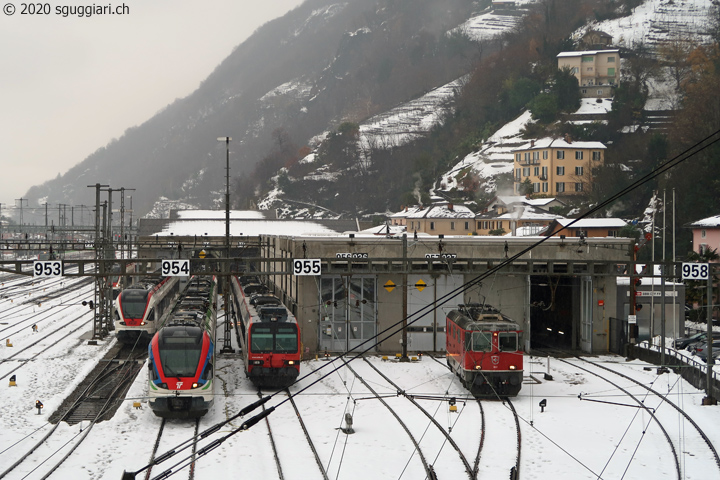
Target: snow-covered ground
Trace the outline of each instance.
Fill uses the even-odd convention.
[[[574,366],[596,369],[573,359],[571,365],[545,358],[526,356],[524,387],[513,403],[519,414],[522,443],[520,479],[677,478],[668,441],[649,415],[620,393],[616,387]],[[409,437],[379,401],[374,398],[349,369],[321,359],[310,359],[302,364],[303,378],[291,388],[296,402],[330,479],[426,478]],[[5,381],[14,372],[18,385],[1,387],[0,474],[48,429],[47,419],[113,343],[112,337],[93,346],[87,344],[91,324],[87,307],[75,305],[49,318],[36,334],[29,328],[12,329],[12,347],[0,346],[0,377]],[[136,471],[147,464],[161,421],[147,408],[147,370],[143,368],[113,419],[95,425],[88,438],[50,478],[73,480],[120,479],[123,470]],[[410,394],[430,397],[418,401],[447,429],[471,462],[476,456],[481,431],[479,408],[445,366],[427,357],[406,364],[371,356],[369,360]],[[236,434],[196,461],[195,479],[240,478],[256,479],[279,478],[264,421],[244,432]],[[426,418],[360,359],[349,364],[398,411],[441,480],[467,477],[457,456]],[[666,394],[702,426],[713,443],[720,447],[720,407],[700,405],[704,395],[672,373],[660,375],[646,364],[614,356],[592,358]],[[278,394],[266,406],[281,404],[268,418],[286,479],[322,478],[285,394]],[[683,479],[719,478],[720,472],[706,446],[691,433],[691,426],[674,411],[650,396],[643,398],[661,420],[680,459]],[[485,403],[485,445],[479,466],[479,478],[507,478],[517,440],[513,421],[505,404],[491,400]],[[216,367],[217,395],[213,408],[201,421],[200,431],[228,418],[258,398],[242,370],[240,355],[219,356]],[[48,330],[74,321],[75,316],[87,325],[72,333],[38,342],[37,349],[50,347],[36,359],[16,358],[6,361],[16,350],[42,338]],[[164,453],[192,436],[195,422],[175,420],[167,422],[157,454]],[[27,293],[13,287],[20,280],[7,280],[0,286],[0,313],[29,300]],[[53,450],[61,452],[64,441],[88,425],[62,425],[49,441]],[[36,458],[30,466],[19,467],[4,478],[41,478],[40,471],[29,472],[44,459]],[[201,442],[201,446],[226,435],[242,423],[235,420]],[[348,412],[353,414],[355,434],[345,435],[340,429]],[[50,312],[69,302],[59,298],[34,308]],[[179,455],[153,469],[152,478],[171,467],[185,455]],[[4,315],[2,329],[9,329],[26,318]],[[637,385],[617,377],[613,382],[643,396]],[[449,397],[457,398],[457,413],[449,412]],[[34,407],[37,398],[46,405],[40,416]],[[187,479],[186,468],[173,477]],[[538,405],[543,398],[548,404],[543,412]],[[66,288],[55,282],[47,290]],[[543,379],[548,371],[554,379]]]

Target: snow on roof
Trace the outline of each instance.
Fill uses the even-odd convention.
[[[520,203],[529,205],[534,206],[544,206],[554,201],[562,203],[562,202],[554,197],[540,198],[528,198],[524,196],[520,195],[500,195],[496,197],[498,201],[502,202],[503,204],[508,205]]]
[[[563,218],[556,221],[564,227],[570,224],[572,221],[577,221],[571,226],[575,228],[590,228],[594,227],[605,228],[615,227],[620,228],[626,226],[627,222],[619,218],[587,218],[576,220],[578,219],[565,219]]]
[[[334,235],[340,233],[332,229],[312,221],[290,220],[268,220],[247,219],[239,221],[235,220],[230,222],[230,235],[235,236],[282,235],[303,235],[326,234]],[[225,236],[225,221],[201,219],[199,220],[191,220],[171,221],[160,231],[149,235],[168,236],[183,236],[206,235],[212,237]]]
[[[226,214],[224,210],[177,210],[176,213],[178,219],[192,220],[207,219],[224,219]],[[262,211],[250,210],[230,210],[230,219],[264,219],[265,215]]]
[[[720,215],[713,216],[698,220],[689,224],[690,227],[720,227]]]
[[[413,206],[401,211],[390,216],[392,218],[411,218],[415,219],[420,218],[475,218],[475,213],[467,207],[463,205],[455,205],[454,203],[451,210],[450,205],[452,204],[437,204],[424,207]]]
[[[548,137],[538,139],[533,142],[529,142],[513,150],[513,152],[524,150],[533,150],[551,148],[563,148],[586,149],[606,149],[606,146],[602,142],[588,141],[574,141],[568,142],[564,139],[555,139]]]
[[[573,114],[578,115],[601,114],[606,114],[611,111],[612,107],[612,99],[610,98],[598,99],[602,102],[598,102],[596,98],[582,98],[580,108]]]
[[[566,52],[562,52],[557,55],[558,58],[563,57],[573,57],[586,55],[595,55],[599,53],[618,53],[620,49],[609,49],[605,50],[594,50],[580,51]]]
[[[521,211],[513,212],[509,212],[493,218],[496,218],[502,220],[542,220],[547,221],[556,220],[561,221],[566,219],[560,215],[553,214],[541,209],[536,208],[532,206],[527,206]]]

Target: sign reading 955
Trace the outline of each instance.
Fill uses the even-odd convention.
[[[33,261],[33,278],[42,277],[54,277],[63,276],[63,262],[59,260],[50,260],[46,261]]]
[[[321,263],[320,259],[293,259],[293,274],[297,276],[317,276],[321,274]]]

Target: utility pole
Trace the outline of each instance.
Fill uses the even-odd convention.
[[[88,343],[92,345],[97,345],[97,340],[103,339],[107,333],[104,328],[104,320],[103,316],[105,312],[104,306],[98,313],[98,308],[101,298],[104,302],[105,295],[104,288],[107,282],[107,278],[103,276],[106,269],[103,259],[103,240],[101,236],[100,199],[101,187],[109,187],[109,185],[102,185],[97,183],[94,185],[89,185],[88,188],[95,188],[96,197],[95,204],[95,222],[94,251],[95,249],[96,271],[102,274],[96,278],[96,286],[94,294],[93,313],[94,317],[93,326],[93,337]]]
[[[407,349],[408,335],[407,336],[408,300],[408,272],[407,241],[407,233],[404,233],[402,237],[403,267],[403,278],[402,282],[403,288],[402,312],[403,320],[403,324],[401,340],[402,344],[402,352],[400,360],[401,362],[405,362],[409,361]]]
[[[15,199],[16,202],[19,202],[20,214],[19,222],[21,233],[22,231],[24,221],[23,216],[23,201],[27,206],[28,204],[28,199],[22,198],[22,197],[19,199]]]
[[[223,296],[225,320],[224,345],[221,351],[224,353],[233,353],[233,349],[231,345],[231,334],[230,330],[232,323],[230,322],[229,311],[230,270],[230,264],[226,261],[223,265],[223,269],[226,273],[224,283]],[[216,140],[225,142],[226,148],[226,182],[225,205],[225,218],[226,222],[225,242],[226,258],[230,259],[230,212],[229,169],[229,144],[231,137],[218,137]]]

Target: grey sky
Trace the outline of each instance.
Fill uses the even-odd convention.
[[[92,3],[80,0],[65,0],[48,3],[52,12],[48,15],[22,15],[22,3],[17,0],[3,0],[4,9],[0,16],[0,200],[3,209],[12,205],[33,185],[42,183],[63,173],[114,138],[119,138],[127,128],[140,124],[177,98],[189,95],[232,50],[263,24],[300,4],[302,0],[245,1],[241,0],[130,0]],[[120,6],[124,3],[130,11],[123,15],[62,16],[62,6]],[[8,15],[8,1],[15,5],[14,15]]]

